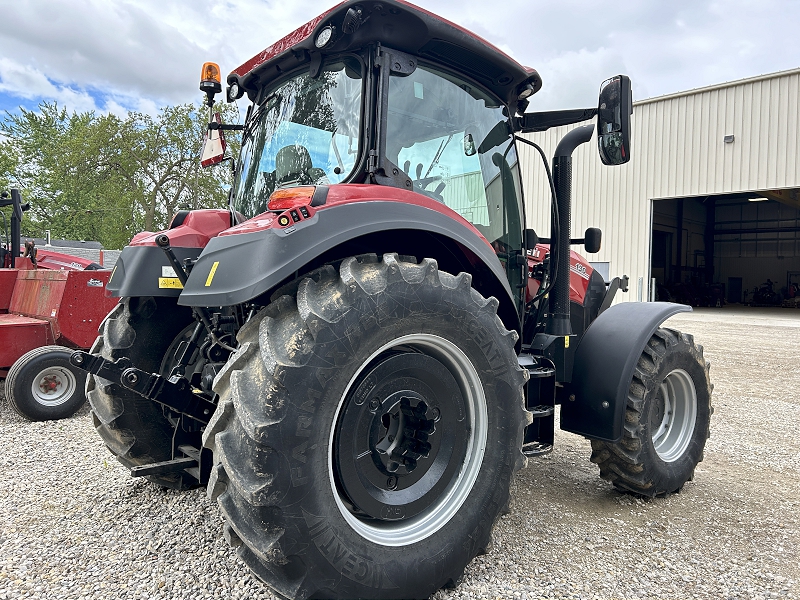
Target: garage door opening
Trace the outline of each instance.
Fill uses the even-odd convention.
[[[753,306],[773,306],[800,307],[800,189],[791,189],[697,197],[654,200],[651,239],[651,298],[700,306],[721,306],[725,304],[743,304]]]

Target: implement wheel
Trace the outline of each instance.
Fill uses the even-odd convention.
[[[122,299],[102,323],[100,334],[90,352],[111,360],[129,358],[133,366],[148,372],[167,374],[178,339],[187,338],[187,332],[194,322],[191,310],[177,305],[174,298],[135,297]],[[160,405],[103,378],[89,375],[86,385],[86,393],[90,403],[95,427],[108,448],[118,461],[128,468],[172,459],[173,436],[175,432],[176,423],[169,419]],[[148,476],[148,480],[167,488],[184,489],[197,485],[197,480],[185,472],[171,474]],[[200,436],[198,432],[196,446],[200,445]]]
[[[213,450],[215,463],[207,489],[226,519],[225,535],[254,573],[284,598],[426,598],[441,587],[458,581],[466,565],[488,545],[495,520],[508,503],[511,475],[525,463],[520,451],[524,428],[531,420],[523,405],[522,387],[525,379],[514,352],[517,335],[505,329],[496,314],[497,300],[486,300],[471,288],[471,276],[440,273],[435,262],[387,255],[345,259],[338,272],[331,265],[317,270],[274,301],[239,331],[239,347],[215,381],[220,404],[204,435],[204,444]]]
[[[46,346],[31,350],[19,358],[10,369],[5,384],[6,397],[12,408],[21,416],[32,421],[57,420],[72,416],[86,401],[84,389],[87,374],[68,363],[73,350],[62,346]]]
[[[703,357],[703,348],[694,343],[692,336],[668,329],[659,329],[651,338],[640,357],[630,385],[622,439],[617,444],[592,440],[592,462],[599,464],[601,476],[619,489],[650,497],[669,494],[680,490],[686,482],[692,479],[696,465],[702,460],[704,447],[709,434],[712,386],[709,376],[710,364]]]

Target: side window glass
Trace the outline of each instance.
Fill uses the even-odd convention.
[[[517,159],[511,136],[504,126],[507,120],[499,101],[457,77],[421,66],[409,76],[391,76],[390,83],[387,122],[387,158],[404,170],[412,181],[414,190],[442,202],[473,224],[495,248],[501,260],[521,247],[520,234],[521,213]]]

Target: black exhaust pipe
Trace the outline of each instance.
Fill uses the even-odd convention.
[[[556,247],[551,246],[551,253],[556,252],[557,260],[551,260],[550,265],[557,265],[557,272],[551,272],[550,275],[554,282],[549,298],[549,317],[546,327],[546,334],[561,336],[571,335],[569,296],[570,286],[571,189],[572,167],[572,153],[580,145],[589,141],[594,133],[594,124],[574,128],[563,137],[556,148],[553,160],[553,174],[556,191],[559,222],[551,222],[551,232],[559,232]]]

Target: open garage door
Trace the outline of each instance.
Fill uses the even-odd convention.
[[[679,302],[697,306],[721,306],[726,303],[746,304],[753,306],[777,306],[800,307],[800,189],[793,189],[660,200],[654,200],[651,242],[651,274],[654,284],[651,294],[655,299]]]

